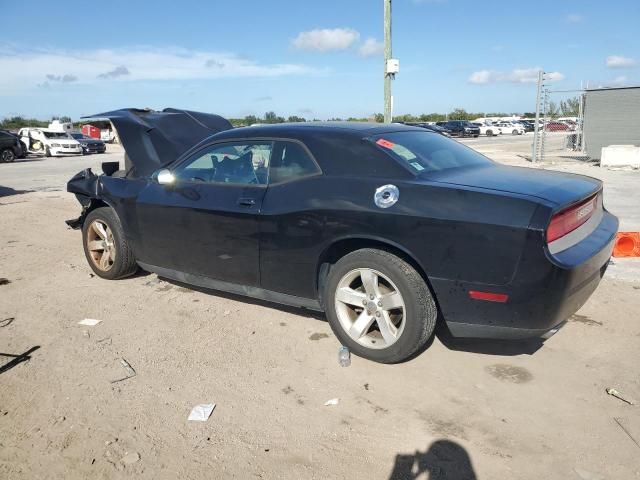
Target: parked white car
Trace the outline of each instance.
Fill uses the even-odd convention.
[[[523,126],[519,124],[503,121],[502,122],[498,122],[492,125],[500,131],[500,134],[522,135],[526,132]]]
[[[67,133],[63,131],[55,131],[50,129],[40,128],[21,128],[18,134],[22,143],[26,146],[29,153],[39,154],[43,154],[47,156],[82,155],[82,147],[78,141],[74,139]]]
[[[490,136],[496,136],[500,134],[501,133],[495,126],[491,125],[486,125],[482,123],[476,122],[472,122],[473,125],[478,127],[480,130],[480,135],[492,137]]]

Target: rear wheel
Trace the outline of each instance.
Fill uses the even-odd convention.
[[[0,152],[0,162],[5,163],[9,163],[14,161],[15,159],[15,154],[11,148],[6,148]]]
[[[138,268],[132,251],[127,242],[120,222],[113,210],[107,207],[102,207],[91,211],[87,216],[82,227],[83,237],[83,244],[86,258],[91,268],[99,277],[107,279],[119,279],[135,273]]]
[[[359,356],[382,363],[397,363],[412,357],[424,347],[434,331],[437,315],[435,302],[428,287],[418,272],[409,264],[400,258],[386,251],[374,249],[361,249],[344,256],[331,268],[327,282],[326,313],[332,329],[342,344]]]

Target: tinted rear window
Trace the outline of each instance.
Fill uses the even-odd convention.
[[[410,131],[412,132],[399,132],[389,133],[378,136],[373,139],[376,144],[395,158],[409,167],[416,173],[441,171],[447,169],[486,164],[490,164],[491,160],[471,149],[455,141],[436,133]]]

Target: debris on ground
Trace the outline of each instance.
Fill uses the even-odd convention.
[[[115,383],[123,381],[133,377],[137,375],[136,371],[133,368],[124,358],[121,358],[120,361],[121,365],[124,367],[127,372],[128,375],[124,377],[119,379],[113,380],[109,383]]]
[[[341,346],[339,350],[339,363],[341,367],[347,367],[351,365],[350,352],[347,346]]]
[[[334,406],[339,404],[339,398],[335,398],[329,400],[324,403],[324,406]]]
[[[202,422],[207,421],[210,416],[216,405],[214,402],[210,404],[200,404],[195,406],[191,411],[188,418],[188,421],[200,421]]]
[[[131,452],[129,453],[128,453],[123,457],[120,460],[123,464],[128,465],[134,464],[140,460],[140,456],[139,453],[135,452]]]
[[[0,320],[0,327],[5,327],[11,324],[15,319],[14,317],[10,317]]]
[[[102,322],[102,320],[86,318],[77,323],[80,325],[87,326],[95,326]]]
[[[634,443],[640,448],[640,444],[638,442],[631,434],[622,424],[619,418],[615,418],[614,416],[614,420],[619,426]]]
[[[6,285],[10,283],[12,282],[9,279],[5,278],[0,278],[0,285]]]
[[[624,396],[619,392],[616,390],[612,388],[606,388],[606,393],[619,399],[629,404],[630,405],[634,405],[634,401]]]

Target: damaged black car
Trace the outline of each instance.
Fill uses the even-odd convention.
[[[361,357],[391,364],[411,358],[426,346],[438,321],[456,337],[513,339],[550,337],[584,304],[600,282],[611,254],[619,221],[603,207],[602,181],[589,177],[500,165],[455,141],[425,129],[396,124],[306,123],[233,128],[227,120],[215,115],[172,109],[157,111],[126,109],[95,115],[112,121],[126,152],[124,164],[103,163],[103,175],[86,170],[73,177],[67,186],[83,206],[81,216],[67,224],[82,231],[84,249],[89,265],[98,276],[108,279],[124,278],[140,268],[183,283],[325,312],[337,339]]]

